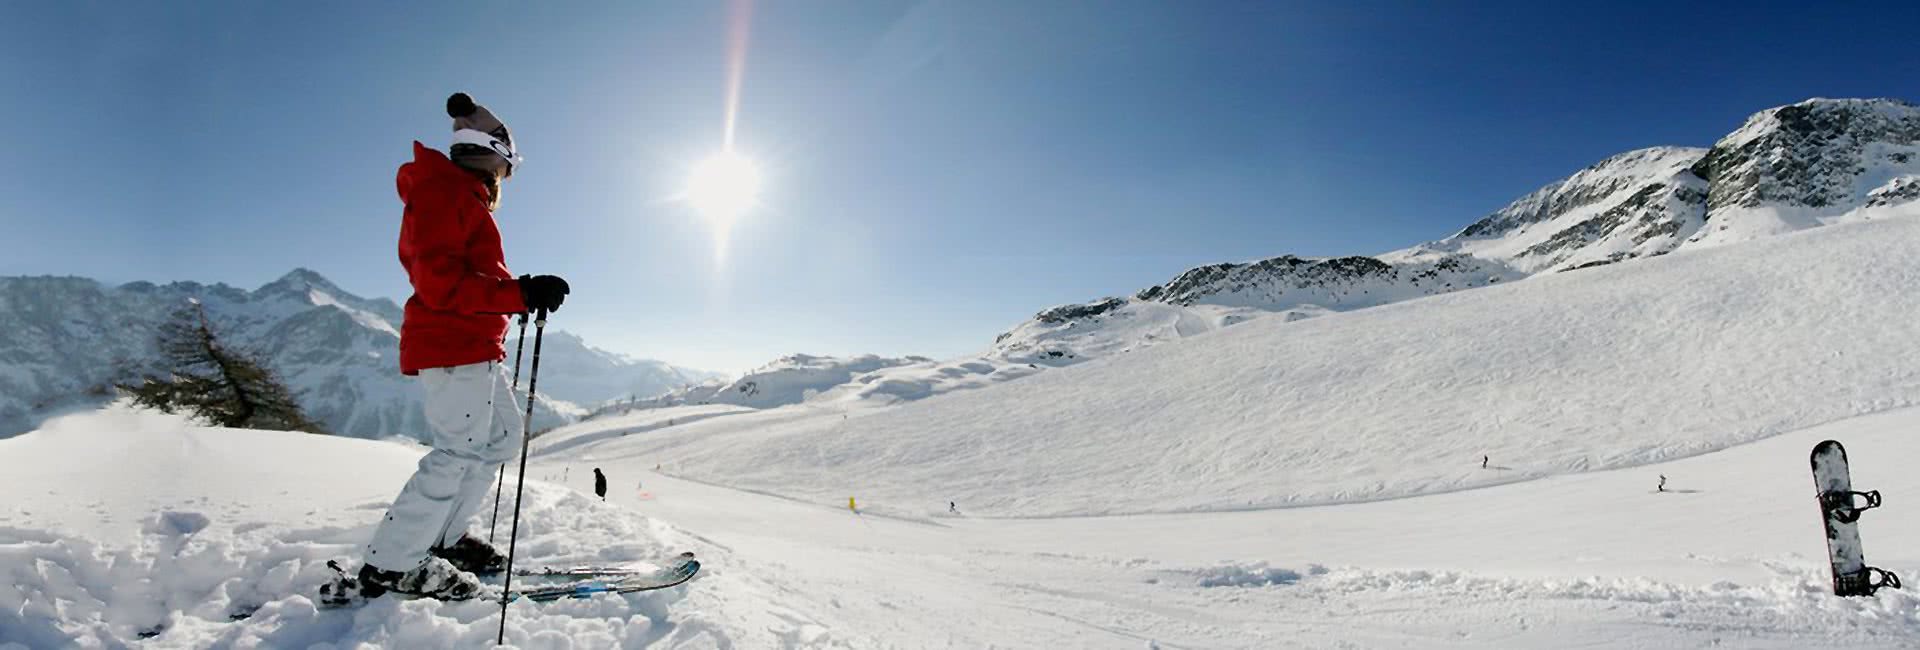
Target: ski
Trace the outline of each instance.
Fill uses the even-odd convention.
[[[531,601],[540,602],[572,598],[584,598],[599,594],[618,594],[633,593],[671,588],[685,583],[697,575],[701,566],[697,560],[686,559],[672,567],[634,575],[628,578],[614,581],[596,581],[548,588],[519,591],[508,596],[508,601],[524,598]]]
[[[1857,524],[1859,518],[1864,511],[1881,506],[1881,498],[1877,491],[1857,492],[1852,489],[1846,452],[1840,442],[1828,440],[1816,445],[1810,455],[1810,462],[1826,535],[1834,592],[1837,596],[1870,596],[1878,589],[1884,587],[1901,588],[1898,576],[1878,568],[1866,566]]]
[[[546,578],[588,578],[592,577],[648,575],[658,573],[662,569],[655,567],[613,566],[596,566],[580,565],[565,568],[545,567],[538,569],[516,569],[513,574],[517,577]],[[694,552],[683,552],[674,557],[674,566],[695,558]]]
[[[558,584],[550,584],[530,589],[516,589],[505,598],[508,602],[522,598],[537,602],[542,602],[570,598],[582,598],[601,593],[619,594],[664,589],[684,584],[698,573],[700,564],[691,552],[678,555],[672,565],[662,568],[616,567],[574,567],[565,569],[517,570],[516,576],[572,579]],[[327,565],[336,575],[320,587],[316,605],[323,609],[351,608],[367,602],[357,578],[340,566],[338,562],[329,560]],[[501,590],[496,584],[467,600],[492,600],[501,598]],[[386,592],[404,598],[424,598],[428,597],[395,592]]]

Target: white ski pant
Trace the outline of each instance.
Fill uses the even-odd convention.
[[[419,461],[418,468],[391,505],[368,546],[366,563],[385,570],[407,572],[426,561],[431,547],[451,545],[464,534],[468,521],[484,502],[502,464],[517,454],[523,433],[521,402],[513,395],[503,362],[487,362],[460,366],[421,370],[418,376],[424,390],[424,408],[433,450]]]

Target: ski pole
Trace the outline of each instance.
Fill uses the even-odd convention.
[[[517,542],[517,530],[524,490],[524,481],[530,441],[530,426],[537,394],[536,390],[544,330],[546,323],[547,311],[541,308],[535,316],[536,341],[530,370],[526,412],[523,422],[523,444],[516,487],[516,500],[510,532],[505,582],[502,593],[502,614],[496,644],[503,644],[508,605],[510,600],[513,567]]]
[[[524,349],[524,337],[527,321],[527,312],[522,312],[518,319],[518,340],[516,345],[515,362],[511,391],[517,390],[522,356]],[[495,538],[499,509],[499,503],[504,485],[505,462],[503,463],[496,484],[496,497],[489,529],[488,543],[492,544]]]

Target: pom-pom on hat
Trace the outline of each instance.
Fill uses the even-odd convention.
[[[515,147],[508,127],[488,109],[476,103],[466,93],[455,93],[447,99],[447,113],[453,120],[454,137],[449,152],[450,159],[457,164],[472,169],[495,172],[501,176],[509,176],[523,160]]]

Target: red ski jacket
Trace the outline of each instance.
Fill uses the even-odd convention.
[[[400,336],[399,361],[403,374],[413,375],[426,368],[445,367],[505,359],[503,339],[508,327],[509,315],[526,311],[518,286],[504,263],[499,231],[488,208],[488,193],[484,184],[441,153],[414,142],[415,161],[401,165],[396,176],[397,193],[405,206],[398,244],[399,261],[408,274],[414,293],[406,302]]]

